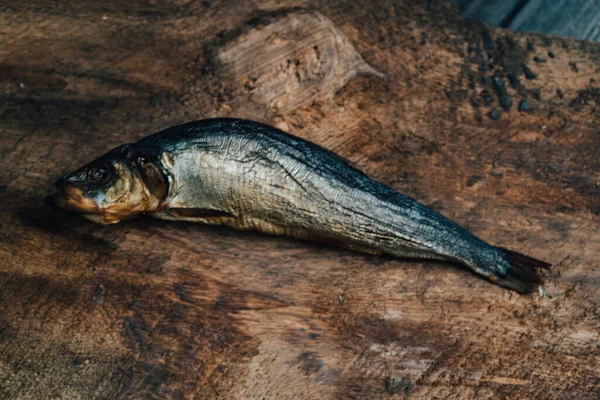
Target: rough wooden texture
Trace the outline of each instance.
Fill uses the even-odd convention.
[[[463,20],[455,6],[443,1],[378,1],[371,4],[341,0],[116,2],[34,0],[4,5],[0,15],[0,117],[0,399],[293,398],[485,398],[596,399],[599,393],[600,337],[600,133],[600,45],[497,30]],[[56,178],[120,144],[180,122],[215,116],[245,117],[270,123],[343,154],[367,173],[437,209],[489,241],[554,263],[541,295],[521,296],[493,285],[460,268],[441,263],[396,260],[282,238],[189,224],[140,219],[105,228],[71,215],[48,210],[42,202]],[[511,111],[503,111],[491,78],[494,72],[503,75]],[[279,81],[276,99],[260,88]],[[538,78],[526,81],[521,70],[525,63]],[[262,37],[271,34],[248,53],[249,40]],[[530,112],[516,110],[521,99],[528,99]],[[508,74],[521,77],[516,89],[509,85]],[[493,107],[501,111],[498,121],[487,117]],[[290,56],[277,58],[272,46]],[[236,51],[253,60],[237,60]],[[331,50],[317,53],[315,45]],[[547,60],[536,64],[534,55]]]

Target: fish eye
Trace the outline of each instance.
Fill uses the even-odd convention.
[[[93,183],[99,184],[108,182],[110,179],[112,174],[108,166],[104,163],[99,163],[87,169],[87,179]]]

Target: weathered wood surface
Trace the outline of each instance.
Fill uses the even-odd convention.
[[[600,172],[600,46],[591,43],[495,30],[462,19],[453,5],[440,1],[377,1],[369,5],[351,1],[255,1],[88,2],[35,0],[4,5],[0,14],[1,109],[0,130],[0,399],[251,398],[491,398],[597,399],[600,388]],[[106,227],[46,209],[42,201],[57,177],[114,147],[179,122],[215,116],[245,117],[270,123],[341,153],[372,176],[428,204],[492,242],[554,263],[541,295],[520,296],[447,264],[397,260],[287,239],[190,224],[141,219]],[[506,84],[512,107],[504,112],[491,82],[494,72],[521,76],[517,90]],[[524,63],[538,76],[530,81],[522,76]],[[521,98],[529,100],[530,112],[517,111]],[[499,120],[487,117],[494,106],[502,112]]]

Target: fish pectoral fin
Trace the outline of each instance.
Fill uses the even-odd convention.
[[[205,218],[226,217],[235,217],[232,214],[221,210],[202,208],[169,208],[168,212],[176,216],[188,218],[197,218],[201,219]]]
[[[233,214],[219,210],[202,208],[167,208],[154,213],[148,214],[154,217],[167,220],[183,221],[198,222],[218,225],[229,224],[236,220],[236,218]]]

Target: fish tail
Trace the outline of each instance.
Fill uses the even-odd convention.
[[[505,267],[503,272],[497,271],[493,272],[488,278],[498,284],[523,294],[534,292],[544,282],[538,271],[540,269],[547,269],[551,267],[551,264],[525,255],[520,253],[502,248],[499,248],[504,255]]]

